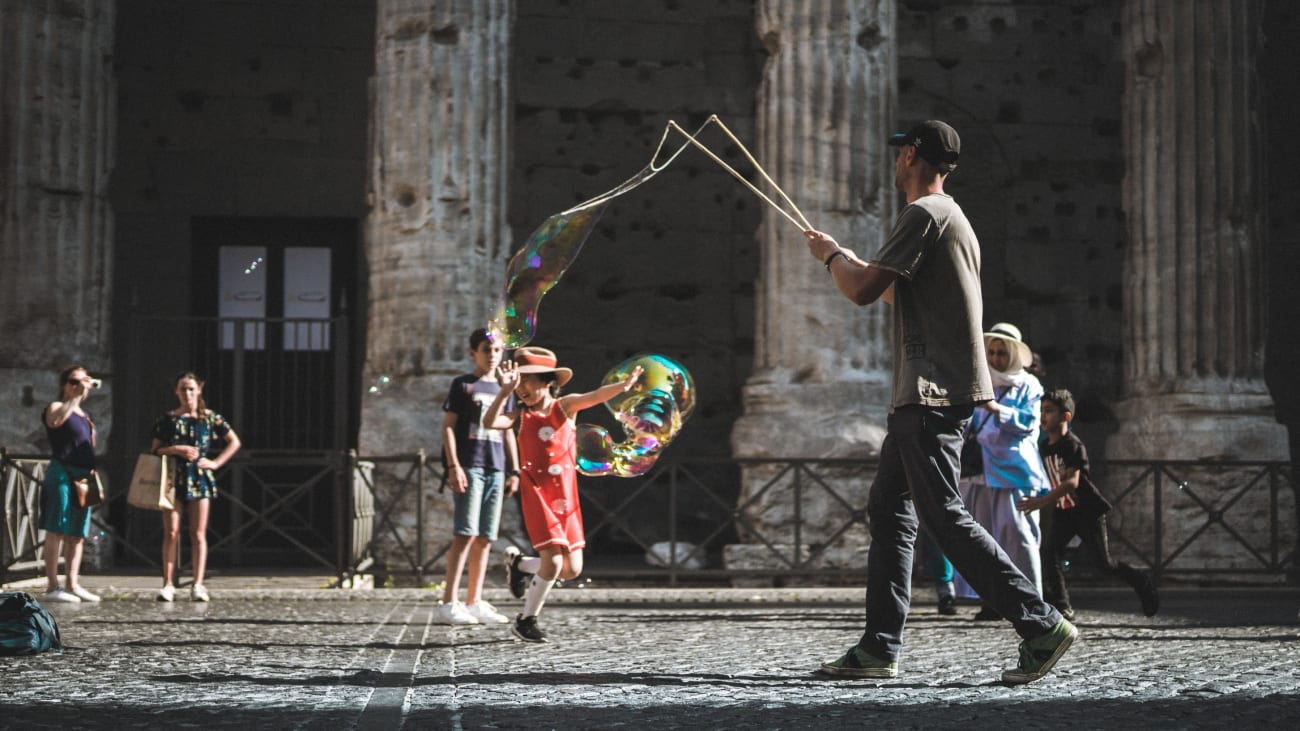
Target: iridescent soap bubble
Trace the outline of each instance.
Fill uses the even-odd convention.
[[[586,475],[631,477],[643,474],[653,466],[659,454],[679,432],[682,425],[694,410],[696,399],[693,380],[688,371],[678,363],[662,355],[642,354],[628,359],[607,373],[602,382],[608,384],[624,380],[638,365],[643,371],[642,378],[635,388],[605,403],[626,432],[626,438],[618,443],[604,427],[588,424],[578,424],[576,439],[578,470]]]
[[[585,241],[595,226],[606,206],[601,204],[552,215],[532,234],[524,245],[513,257],[508,268],[502,300],[487,327],[492,341],[504,348],[515,348],[527,344],[535,336],[537,312],[541,299],[559,280],[578,255]]]

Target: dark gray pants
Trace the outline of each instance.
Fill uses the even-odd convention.
[[[1060,614],[1046,602],[985,530],[966,511],[957,489],[962,431],[973,410],[971,406],[949,407],[903,406],[895,410],[888,418],[888,433],[882,445],[879,468],[867,502],[872,542],[869,549],[866,601],[866,630],[858,645],[875,657],[896,661],[902,652],[903,631],[910,605],[910,579],[919,520],[965,580],[1027,640],[1049,633],[1061,619]]]

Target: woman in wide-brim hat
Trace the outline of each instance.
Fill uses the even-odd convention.
[[[1032,351],[1014,324],[996,323],[984,335],[988,364],[996,399],[979,406],[968,428],[980,444],[983,461],[982,472],[959,483],[962,497],[970,513],[991,535],[1025,576],[1041,590],[1040,533],[1037,513],[1024,513],[1017,509],[1017,502],[1024,497],[1042,494],[1050,489],[1037,446],[1040,420],[1040,403],[1045,391],[1037,378],[1024,369],[1032,363]],[[999,616],[987,605],[976,617],[995,620]],[[973,595],[968,586],[962,586],[960,594]]]
[[[581,410],[604,403],[634,388],[643,371],[638,367],[625,379],[585,393],[559,395],[559,388],[572,379],[572,369],[560,366],[554,352],[540,347],[518,347],[511,361],[503,362],[496,377],[501,389],[485,412],[482,423],[490,428],[516,428],[521,477],[519,491],[526,530],[538,556],[525,557],[512,547],[506,551],[507,580],[513,595],[524,600],[524,608],[514,622],[513,635],[528,642],[547,642],[546,635],[537,624],[537,616],[557,579],[575,580],[582,572],[585,537],[577,487],[576,431],[575,416]],[[512,392],[520,407],[509,413],[503,413],[504,404]]]

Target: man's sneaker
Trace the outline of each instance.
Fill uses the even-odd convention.
[[[44,594],[44,599],[51,602],[70,603],[79,603],[83,600],[75,594],[57,586]]]
[[[517,616],[512,629],[512,634],[523,641],[537,643],[545,643],[548,641],[545,633],[538,625],[536,616],[524,617],[521,614]]]
[[[200,584],[195,584],[191,586],[191,599],[195,602],[210,602],[210,596],[205,587]]]
[[[519,563],[522,558],[521,552],[514,546],[510,546],[504,550],[507,582],[510,592],[515,598],[520,599],[524,597],[530,575],[519,568]]]
[[[941,615],[950,616],[958,614],[956,597],[950,596],[941,596],[938,600],[938,613]]]
[[[89,591],[82,587],[78,586],[71,590],[74,595],[84,602],[96,603],[101,601],[101,597]]]
[[[175,587],[171,584],[167,584],[160,589],[157,598],[158,601],[163,602],[173,602],[175,597]]]
[[[485,600],[481,600],[474,603],[464,605],[464,610],[470,615],[483,624],[503,624],[511,622],[508,617],[498,612],[495,607]]]
[[[856,645],[848,650],[843,656],[836,660],[823,663],[820,668],[821,673],[835,676],[865,678],[896,678],[898,673],[898,667],[897,662],[880,659],[873,656]]]
[[[459,602],[442,603],[435,608],[433,620],[435,624],[448,625],[471,625],[480,623],[478,619],[467,611],[463,604]]]
[[[1153,616],[1159,611],[1159,597],[1157,588],[1154,581],[1149,573],[1144,573],[1141,581],[1136,588],[1138,594],[1141,602],[1142,610],[1145,616]]]
[[[1034,639],[1022,641],[1019,646],[1020,658],[1017,668],[1005,671],[1002,676],[1003,683],[1014,685],[1030,683],[1045,676],[1069,648],[1078,636],[1078,630],[1068,620],[1062,619],[1048,634]]]

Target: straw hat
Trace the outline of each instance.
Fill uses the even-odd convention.
[[[515,350],[513,357],[517,372],[521,374],[555,372],[558,382],[561,387],[570,380],[573,374],[571,369],[564,367],[557,367],[557,357],[553,352],[545,348],[526,346]]]
[[[1004,341],[1012,351],[1017,354],[1018,363],[1012,363],[1007,371],[1014,371],[1028,367],[1032,362],[1032,352],[1030,348],[1022,339],[1021,331],[1015,326],[1009,323],[997,323],[983,334],[986,346],[989,340],[996,339]]]

